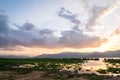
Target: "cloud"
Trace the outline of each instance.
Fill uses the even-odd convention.
[[[19,50],[20,47],[17,46],[29,47],[33,47],[48,48],[69,48],[67,47],[74,48],[92,48],[100,46],[100,45],[106,41],[106,39],[102,39],[99,37],[90,36],[84,33],[83,30],[82,30],[78,28],[80,23],[80,22],[76,17],[76,15],[69,11],[64,8],[60,8],[62,9],[58,12],[58,16],[62,17],[68,20],[74,24],[75,24],[71,30],[62,31],[61,34],[63,36],[59,37],[56,37],[53,33],[55,32],[49,29],[43,29],[38,30],[34,24],[26,22],[21,26],[15,25],[17,28],[18,29],[10,28],[10,24],[12,25],[8,19],[8,18],[9,17],[4,14],[0,14],[0,48],[6,50],[12,50],[13,47],[13,50]],[[78,27],[76,27],[77,25]]]
[[[4,33],[8,31],[9,30],[8,27],[8,23],[9,19],[8,21],[8,16],[7,16],[0,11],[0,33]]]
[[[25,23],[24,23],[22,27],[19,27],[24,30],[28,30],[28,31],[33,29],[35,26],[32,24],[27,22]]]
[[[1,35],[0,36],[0,47],[4,47],[6,44],[7,46],[8,40]]]
[[[87,22],[87,27],[91,27],[96,26],[98,20],[103,14],[106,10],[107,8],[95,6],[90,10],[90,15],[91,13],[90,17],[91,16],[89,19],[88,24]]]
[[[52,34],[54,32],[52,30],[48,29],[42,29],[44,30],[39,30],[40,35],[48,34]]]
[[[79,9],[78,12],[81,11],[80,13],[76,13],[74,14],[70,11],[69,10],[64,8],[63,6],[58,13],[58,17],[59,16],[70,21],[70,22],[74,24],[74,26],[78,26],[76,27],[72,27],[75,29],[76,29],[80,26],[88,31],[96,29],[95,28],[95,27],[103,25],[98,21],[102,18],[103,18],[111,13],[118,8],[118,4],[119,0],[111,1],[105,0],[107,1],[103,0],[98,1],[94,0],[90,1],[92,0],[76,0],[74,1],[70,1],[73,3],[78,3],[82,4],[78,7],[80,7],[80,11]],[[75,9],[75,7],[73,6],[71,7]],[[69,4],[69,0],[67,1]],[[79,18],[79,19],[77,18],[78,16]]]
[[[12,51],[24,51],[24,47],[20,46],[16,45],[18,46],[11,46],[13,47],[9,46],[8,46],[4,48],[0,48],[0,50],[5,50],[9,51],[7,50]]]
[[[9,47],[13,47],[15,50],[14,46],[18,46],[33,47],[51,47],[55,46],[55,43],[57,43],[57,37],[53,36],[53,31],[48,29],[39,30],[35,30],[36,25],[35,27],[32,23],[28,23],[28,22],[23,24],[22,26],[14,25],[14,26],[18,28],[16,29],[11,29],[9,24],[11,24],[11,25],[13,24],[9,23],[8,18],[9,17],[4,14],[0,14],[0,48],[3,48],[4,50],[8,50],[6,49],[11,50],[9,49],[13,50]]]
[[[97,1],[96,3],[96,0],[93,1],[93,3],[89,0],[82,0],[84,10],[88,13],[88,18],[87,23],[82,23],[85,25],[83,26],[89,29],[87,30],[92,30],[93,29],[94,31],[94,27],[99,26],[97,25],[101,25],[99,22],[100,19],[103,18],[111,13],[118,8],[117,3],[116,5],[116,1],[109,1],[109,2],[106,0],[107,1],[101,0],[99,3],[99,5]],[[106,5],[102,4],[101,6],[100,2],[102,3],[106,3]]]
[[[72,23],[76,25],[74,26],[73,26],[72,30],[62,31],[61,33],[62,37],[60,37],[59,43],[63,45],[64,47],[79,48],[85,48],[92,47],[90,48],[94,47],[98,47],[103,43],[107,42],[107,39],[103,38],[105,39],[102,39],[99,37],[90,36],[84,33],[82,29],[79,28],[81,23],[81,21],[77,19],[76,15],[71,12],[63,7],[62,7],[58,13],[58,16],[68,20]],[[92,12],[92,15],[94,14],[93,13],[97,13],[93,16],[91,17],[93,18],[89,18],[92,19],[88,21],[88,24],[84,24],[85,26],[89,26],[89,28],[92,24],[92,26],[96,24],[97,20],[101,15],[103,13],[98,13],[101,12],[105,13],[106,9],[101,7],[98,7],[101,9],[97,10],[99,11],[95,10],[96,8],[95,6],[95,9],[92,9],[94,11],[90,11]]]
[[[116,18],[119,22],[120,20],[120,15],[116,15]]]
[[[76,31],[73,30],[69,31],[63,31],[62,33],[62,37],[60,39],[60,43],[64,45],[64,47],[79,48],[93,48],[98,47],[103,43],[107,41],[107,39],[102,39],[99,37],[93,37],[85,34],[81,31]]]
[[[59,16],[68,20],[74,24],[76,25],[74,26],[79,26],[81,22],[79,22],[81,21],[77,19],[77,15],[75,14],[71,14],[73,13],[63,7],[59,9],[61,10],[58,12],[58,16]]]
[[[120,36],[120,27],[118,27],[118,29],[117,27],[115,31],[113,31],[113,33],[109,36]]]
[[[0,8],[0,14],[5,13],[5,11]]]
[[[116,0],[116,3],[119,7],[120,5],[120,0]]]

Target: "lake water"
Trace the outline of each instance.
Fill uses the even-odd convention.
[[[83,70],[88,70],[95,71],[99,69],[107,69],[106,64],[106,63],[100,60],[89,60],[83,64],[82,67]]]
[[[82,65],[81,63],[81,68],[83,69],[79,70],[78,69],[78,74],[82,74],[87,73],[89,74],[94,73],[98,75],[111,75],[115,76],[120,75],[120,74],[110,73],[110,72],[106,74],[101,74],[97,72],[97,70],[102,69],[106,70],[108,65],[110,65],[108,66],[112,65],[106,62],[104,62],[104,59],[120,59],[120,58],[99,58],[99,60],[89,60],[85,61]],[[75,67],[69,69],[67,70],[74,71],[76,70],[74,69],[72,69]],[[120,67],[120,63],[119,66],[117,67]]]

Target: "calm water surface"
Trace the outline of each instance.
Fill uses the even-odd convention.
[[[113,75],[113,76],[120,75],[120,74],[115,74],[115,73],[107,73],[107,74],[101,74],[96,71],[100,69],[104,69],[104,70],[107,69],[107,65],[112,65],[106,62],[104,62],[104,59],[120,59],[119,57],[118,58],[99,58],[99,60],[88,60],[85,63],[81,64],[81,67],[82,69],[81,70],[78,70],[78,74],[84,74],[84,73],[88,73],[88,74],[94,73],[98,75]],[[72,68],[69,69],[70,71],[76,71]],[[120,64],[119,64],[120,65]],[[120,67],[120,66],[119,66]]]

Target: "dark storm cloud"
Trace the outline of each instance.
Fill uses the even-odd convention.
[[[74,24],[75,24],[71,30],[63,31],[61,33],[62,36],[60,37],[56,37],[53,33],[55,32],[49,29],[37,30],[36,26],[31,23],[26,22],[21,26],[13,25],[18,28],[16,29],[10,28],[10,24],[12,25],[9,21],[7,16],[4,14],[0,14],[0,48],[4,49],[5,50],[10,50],[13,46],[13,50],[15,50],[15,46],[16,46],[16,50],[18,49],[17,46],[32,47],[36,47],[53,48],[61,48],[65,47],[76,48],[83,48],[96,47],[100,46],[104,41],[105,43],[105,39],[102,39],[98,37],[89,36],[89,35],[83,33],[83,31],[78,28],[80,23],[80,21],[76,18],[75,14],[71,14],[73,13],[69,11],[62,7],[58,14],[59,16],[64,18],[68,20]]]

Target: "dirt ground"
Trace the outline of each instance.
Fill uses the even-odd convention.
[[[46,75],[46,77],[42,76],[46,73],[45,72],[39,71],[34,71],[30,73],[26,74],[18,74],[14,72],[8,71],[0,71],[0,80],[54,80],[47,77]]]
[[[58,78],[54,79],[50,76],[56,77],[54,76],[63,77],[67,77],[67,75],[63,75],[61,76],[54,74],[46,74],[46,72],[40,71],[34,71],[30,73],[26,74],[18,74],[14,72],[10,71],[0,71],[0,80],[63,80],[59,78],[57,79]],[[74,79],[72,78],[67,79],[68,80],[89,80],[87,79],[74,77]],[[65,79],[65,80],[66,80],[66,79]]]
[[[67,74],[63,74],[59,75],[54,73],[52,74],[48,74],[47,72],[43,71],[33,71],[29,73],[25,74],[17,74],[16,72],[8,71],[0,71],[0,80],[93,80],[89,78],[91,76],[75,76]],[[111,78],[101,79],[97,79],[99,80],[120,80],[120,77],[109,77]],[[95,80],[96,80],[96,79],[92,79]]]

